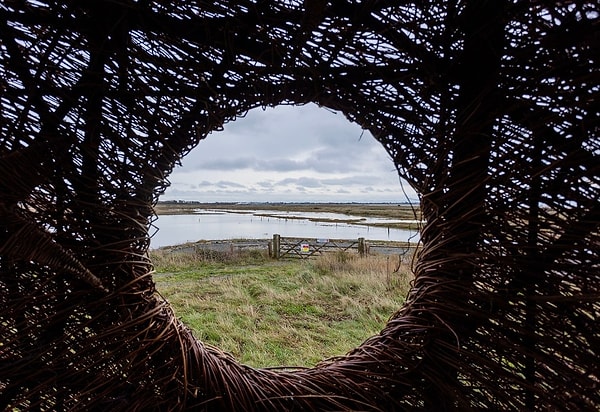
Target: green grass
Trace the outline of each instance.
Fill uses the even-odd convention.
[[[274,261],[256,251],[207,257],[154,251],[151,257],[156,267],[155,279],[158,291],[171,303],[177,316],[194,331],[197,338],[230,353],[243,363],[257,367],[280,366],[312,366],[324,358],[344,354],[370,336],[380,331],[388,319],[403,303],[410,278],[407,267],[402,267],[400,273],[392,273],[397,258],[382,256],[360,258],[345,254],[333,254],[310,261]]]

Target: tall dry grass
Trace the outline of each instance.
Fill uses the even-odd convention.
[[[188,269],[195,266],[206,264],[261,264],[269,261],[268,251],[265,249],[248,249],[240,250],[233,247],[225,250],[214,250],[207,248],[195,248],[192,252],[190,249],[182,250],[171,249],[167,248],[163,249],[154,249],[149,252],[150,258],[158,272],[171,271],[181,269]]]
[[[324,274],[336,274],[347,279],[356,279],[374,286],[384,283],[387,289],[393,289],[408,290],[412,277],[411,265],[412,259],[410,255],[398,256],[400,255],[371,255],[364,257],[346,252],[336,252],[327,254],[317,257],[312,264],[316,272]]]

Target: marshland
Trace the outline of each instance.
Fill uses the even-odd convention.
[[[216,346],[231,354],[243,363],[256,367],[283,365],[291,367],[304,367],[313,366],[323,359],[344,354],[381,330],[391,315],[402,306],[412,279],[411,269],[412,255],[394,255],[372,254],[363,258],[354,253],[338,251],[311,259],[291,259],[275,260],[269,257],[266,249],[197,250],[193,253],[174,253],[170,248],[150,250],[150,256],[155,267],[154,279],[159,293],[170,302],[176,314],[204,343]],[[392,208],[363,205],[349,205],[346,210],[365,215],[369,213],[390,217]],[[331,211],[327,205],[293,206],[296,212],[310,210]],[[200,206],[182,205],[181,213]],[[251,210],[252,205],[237,205],[241,209]]]

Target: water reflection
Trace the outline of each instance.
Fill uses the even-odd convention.
[[[410,240],[416,241],[418,237],[416,231],[384,227],[375,227],[362,224],[335,222],[324,222],[314,221],[309,219],[330,219],[349,220],[348,216],[343,214],[310,212],[298,213],[263,211],[241,212],[237,211],[209,210],[199,210],[196,214],[182,215],[161,215],[155,223],[159,229],[151,241],[151,247],[155,248],[200,240],[252,239],[266,239],[277,233],[283,236],[290,237],[324,238],[337,239],[354,239],[361,237],[372,240],[406,241]],[[362,223],[394,223],[400,220],[376,218],[355,218]],[[261,216],[261,214],[276,215],[276,216]]]

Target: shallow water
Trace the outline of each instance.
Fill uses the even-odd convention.
[[[338,219],[342,220],[355,219],[363,223],[390,223],[401,222],[396,220],[377,218],[364,218],[332,213],[302,212],[244,211],[246,212],[203,209],[194,214],[182,215],[160,215],[154,224],[159,230],[153,237],[151,241],[151,248],[155,248],[202,240],[255,239],[262,239],[271,238],[275,233],[287,237],[301,237],[325,239],[356,239],[363,236],[366,240],[415,241],[419,238],[417,232],[401,229],[368,226],[361,224],[334,222],[317,222],[309,219]],[[277,215],[277,217],[257,216],[257,214],[264,214]]]

